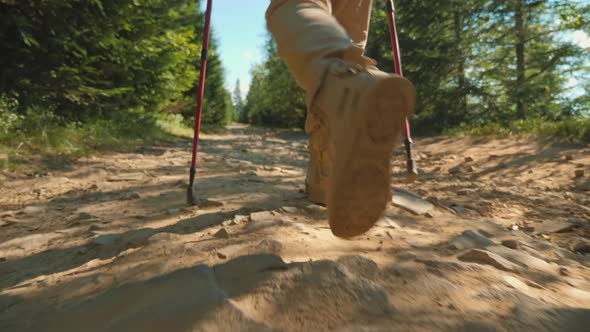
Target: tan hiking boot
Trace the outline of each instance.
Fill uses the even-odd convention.
[[[393,149],[400,136],[406,116],[413,112],[415,99],[415,91],[413,85],[407,80],[399,76],[387,74],[375,69],[368,70],[360,66],[337,59],[329,67],[328,73],[315,101],[320,109],[324,111],[327,121],[332,154],[332,167],[330,171],[327,198],[330,226],[336,236],[348,238],[362,234],[369,230],[381,216],[390,200],[391,194],[391,169],[390,162]]]
[[[331,166],[331,158],[329,150],[329,138],[327,128],[325,121],[319,117],[324,112],[315,112],[309,111],[307,116],[305,128],[309,138],[308,150],[309,152],[309,160],[306,178],[306,191],[311,202],[325,206],[327,202],[326,198],[328,182],[328,177]]]
[[[362,234],[372,227],[380,217],[390,199],[390,161],[392,149],[401,132],[405,117],[414,109],[415,90],[410,82],[398,76],[386,74],[373,67],[375,61],[363,56],[370,8],[370,2],[339,2],[328,0],[272,0],[266,15],[268,28],[277,42],[278,52],[294,75],[300,86],[307,92],[308,110],[316,117],[323,120],[320,126],[328,142],[326,149],[314,150],[316,138],[310,133],[311,164],[307,182],[314,199],[321,195],[321,181],[324,171],[316,172],[325,159],[329,165],[326,200],[332,232],[337,236],[347,238]],[[363,22],[358,24],[342,24],[338,21],[352,20],[356,17]],[[338,19],[331,14],[334,9],[340,13]],[[325,158],[324,150],[328,152],[329,158]]]

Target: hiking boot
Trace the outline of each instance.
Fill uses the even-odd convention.
[[[329,140],[326,123],[317,115],[322,115],[322,112],[315,112],[309,111],[307,116],[305,128],[309,138],[308,150],[309,152],[309,160],[305,184],[309,200],[314,203],[326,206],[327,201],[326,198],[329,172],[331,167],[331,158],[329,150]]]
[[[349,36],[348,32],[331,13],[333,3],[329,0],[273,0],[266,14],[268,27],[276,40],[278,52],[294,75],[298,83],[307,93],[308,109],[314,118],[320,119],[321,134],[317,140],[310,132],[310,149],[312,153],[307,184],[316,199],[321,194],[321,175],[325,175],[324,165],[328,165],[325,198],[328,207],[330,227],[335,236],[350,238],[368,231],[381,216],[390,200],[391,154],[405,122],[405,117],[413,111],[415,98],[414,87],[410,82],[399,76],[387,74],[376,69],[374,61],[364,56],[364,47]],[[314,149],[315,143],[327,140],[326,148]]]
[[[327,120],[332,161],[329,176],[327,199],[330,227],[336,236],[348,238],[362,234],[369,230],[381,216],[391,198],[391,162],[392,151],[401,134],[406,117],[413,111],[415,96],[414,87],[409,81],[399,76],[387,74],[376,69],[370,69],[342,60],[334,60],[315,100],[319,109],[323,111]]]

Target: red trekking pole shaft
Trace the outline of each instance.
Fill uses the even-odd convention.
[[[401,56],[395,18],[395,9],[393,0],[387,0],[387,9],[389,21],[390,35],[393,52],[393,59],[395,71],[396,74],[403,76]],[[412,144],[410,124],[408,118],[406,118],[405,125],[405,143],[407,162],[407,171],[410,176],[414,176],[414,180],[417,174],[417,170],[412,156]]]
[[[199,137],[201,128],[201,124],[203,104],[207,66],[208,51],[210,36],[210,28],[212,8],[212,0],[207,0],[207,5],[205,23],[202,49],[200,63],[200,76],[198,88],[197,110],[196,111],[195,118],[194,133],[192,149],[192,158],[190,172],[189,191],[192,191],[196,174],[196,165],[198,149]]]

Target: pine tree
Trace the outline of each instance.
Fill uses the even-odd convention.
[[[108,116],[113,113],[134,109],[142,109],[149,112],[157,111],[172,103],[181,104],[195,99],[194,90],[198,76],[198,62],[204,17],[197,2],[185,0],[110,0],[77,1],[0,1],[0,33],[3,49],[0,53],[0,95],[14,96],[19,102],[17,112],[24,113],[27,109],[38,107],[69,119],[83,119]],[[231,107],[229,95],[223,88],[223,76],[221,64],[213,47],[209,83],[214,89],[206,94],[210,109],[221,112],[221,117],[210,111],[205,116],[206,123],[222,124]]]
[[[266,48],[266,59],[263,63],[255,67],[252,73],[252,79],[249,92],[246,100],[245,111],[248,122],[258,125],[262,125],[276,127],[299,128],[304,128],[306,113],[306,108],[304,92],[298,86],[294,78],[283,61],[279,58],[274,40],[268,34]]]
[[[478,67],[484,68],[481,79],[487,83],[487,90],[496,105],[492,109],[496,120],[505,121],[515,119],[525,119],[537,117],[552,118],[558,117],[562,113],[561,96],[569,75],[562,70],[579,56],[579,48],[567,42],[559,41],[555,33],[565,29],[554,25],[560,5],[549,0],[511,0],[509,1],[490,1],[488,5],[487,21],[485,31],[485,38]]]
[[[233,102],[237,116],[240,122],[245,122],[244,113],[243,111],[244,107],[244,101],[242,97],[240,80],[237,78],[235,86],[233,92],[233,97],[232,95]]]

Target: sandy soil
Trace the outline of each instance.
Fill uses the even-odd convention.
[[[392,203],[383,220],[366,235],[350,241],[333,238],[327,225],[325,208],[308,203],[302,190],[307,156],[305,135],[234,126],[223,134],[204,136],[199,163],[198,184],[201,197],[210,200],[195,208],[184,204],[190,145],[186,140],[173,145],[150,147],[131,153],[114,153],[85,158],[71,164],[51,163],[56,168],[45,174],[0,173],[0,331],[491,331],[587,331],[590,319],[590,146],[556,145],[549,141],[439,138],[416,141],[417,161],[423,173],[415,184],[403,185],[403,156],[400,148],[394,165],[393,190],[427,207],[421,216]]]

